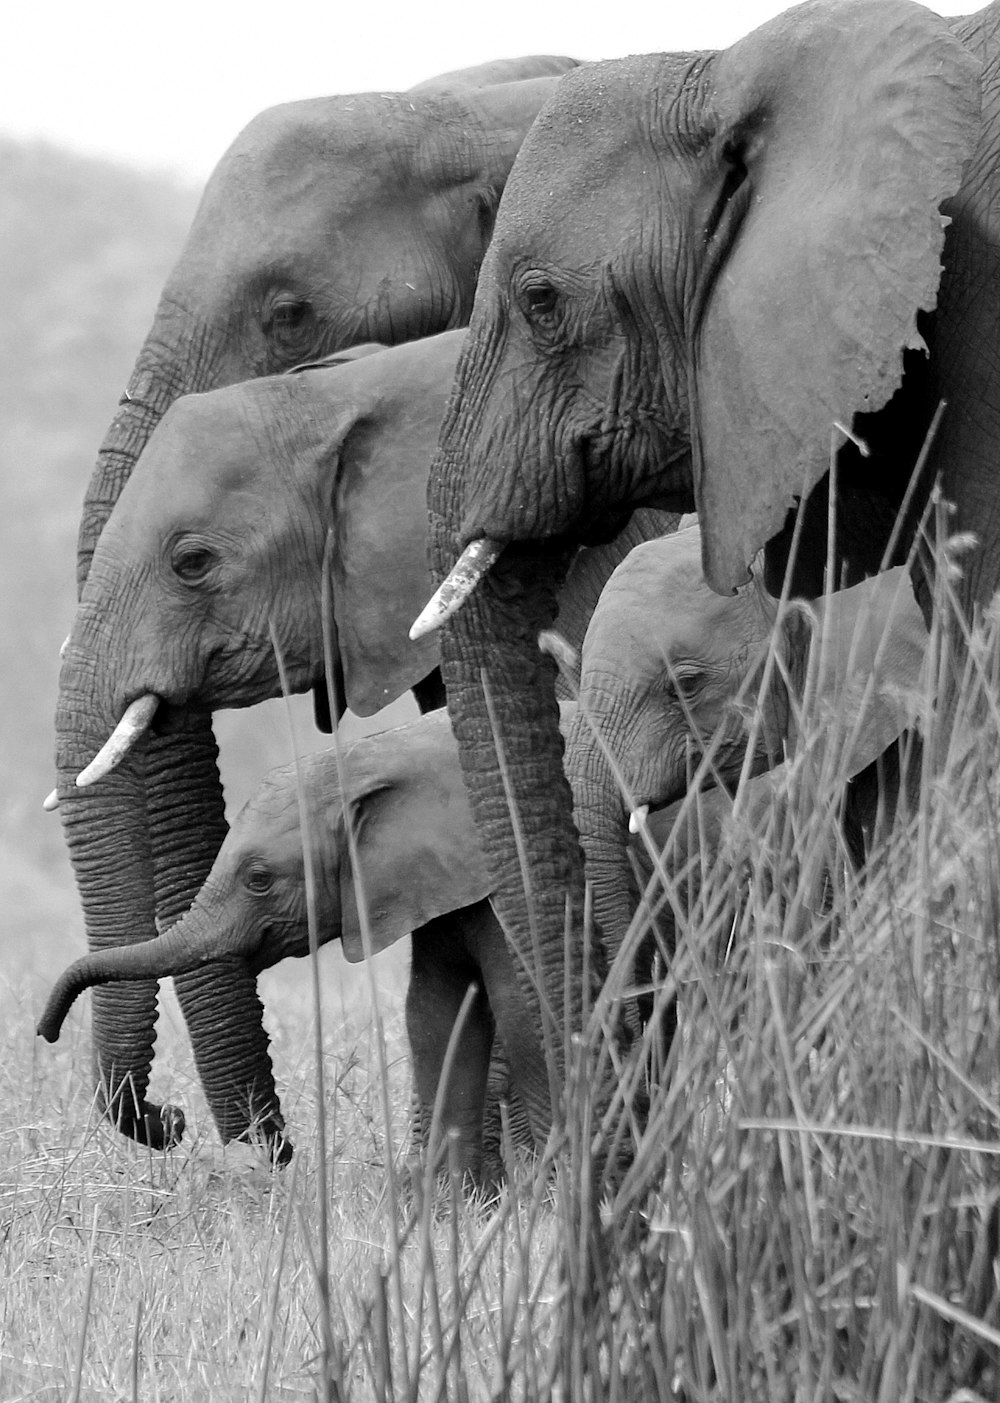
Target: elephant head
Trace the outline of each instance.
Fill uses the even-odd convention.
[[[411,94],[366,94],[289,103],[262,113],[239,135],[210,178],[184,249],[164,288],[153,323],[101,448],[84,503],[78,546],[78,582],[82,593],[99,537],[154,427],[176,398],[280,370],[367,339],[394,343],[465,324],[498,199],[515,153],[539,106],[574,61],[543,57],[444,76]],[[91,945],[147,939],[187,908],[208,871],[226,828],[214,741],[208,715],[191,714],[180,732],[145,742],[117,802],[116,841],[79,806],[65,813]],[[156,1005],[154,985],[133,991],[106,991],[95,1001],[94,1072],[99,1095],[126,1133],[158,1145],[179,1135],[184,1118],[146,1102]],[[235,1007],[237,993],[209,971],[179,980],[178,993],[186,1018],[206,1006]],[[208,1095],[224,1137],[238,1133],[243,1116],[231,1114],[212,1077]],[[270,1081],[254,1094],[280,1133],[280,1114]],[[177,793],[186,793],[183,833],[178,828]],[[60,753],[59,766],[72,768],[78,758]]]
[[[563,952],[566,905],[582,910],[582,863],[560,759],[550,663],[537,652],[538,631],[548,627],[569,542],[600,537],[627,507],[643,503],[700,511],[706,579],[726,592],[746,581],[749,561],[782,526],[790,506],[827,471],[834,428],[884,405],[900,380],[904,348],[917,346],[917,310],[934,306],[945,234],[939,206],[958,190],[979,125],[979,63],[934,15],[907,0],[818,0],[792,9],[724,52],[639,57],[589,66],[565,79],[528,134],[504,193],[430,484],[434,574],[444,579],[467,546],[498,560],[478,590],[444,630],[442,649],[448,700],[495,885],[494,902],[527,967],[538,971],[537,1001],[556,1009],[577,977],[567,974]],[[545,1086],[533,1103],[542,1122],[552,1115]],[[510,809],[523,836],[517,860]],[[582,1002],[567,1013],[579,1025]]]
[[[727,597],[708,589],[701,569],[700,529],[694,524],[670,536],[637,546],[612,574],[591,619],[583,647],[578,712],[568,734],[566,762],[596,915],[613,958],[621,947],[636,905],[626,848],[629,830],[637,832],[651,814],[675,805],[688,792],[691,781],[734,791],[744,772],[749,779],[780,764],[796,748],[803,705],[821,709],[827,745],[839,740],[835,773],[848,780],[872,762],[916,716],[927,630],[904,567],[896,567],[808,605],[782,606],[763,589],[761,557],[752,564],[750,581]]]

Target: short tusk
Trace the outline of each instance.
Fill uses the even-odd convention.
[[[59,804],[58,793],[58,789],[54,789],[44,798],[42,806],[47,813],[57,809]]]
[[[472,542],[464,551],[447,577],[411,627],[409,637],[413,642],[437,629],[460,608],[495,562],[505,544],[487,536]]]
[[[144,694],[129,705],[112,734],[98,754],[77,777],[76,784],[80,788],[90,786],[113,770],[149,727],[160,700],[155,694]]]
[[[629,833],[635,835],[640,833],[647,820],[649,812],[649,804],[644,804],[639,806],[630,814],[629,823]]]
[[[71,635],[67,635],[60,647],[59,653],[60,659],[64,658],[71,640]]]

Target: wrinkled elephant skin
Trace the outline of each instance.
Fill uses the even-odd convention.
[[[430,485],[434,578],[442,581],[464,547],[485,536],[506,547],[483,587],[443,630],[442,658],[449,703],[485,852],[490,855],[496,908],[522,959],[541,972],[540,1004],[559,1008],[568,976],[563,955],[566,904],[582,909],[582,862],[562,770],[550,668],[538,660],[534,640],[549,623],[568,542],[594,537],[623,508],[645,502],[700,512],[706,579],[723,593],[742,585],[755,554],[783,529],[790,506],[824,476],[843,427],[863,411],[874,454],[864,461],[850,444],[838,454],[838,483],[885,498],[859,518],[882,525],[898,504],[923,433],[942,394],[949,403],[926,468],[941,473],[962,527],[996,519],[996,458],[1000,437],[1000,180],[995,161],[1000,75],[1000,5],[950,24],[908,0],[816,0],[786,12],[723,52],[639,57],[589,66],[565,78],[521,148],[501,203]],[[965,588],[982,599],[999,583],[1000,537],[987,541]],[[858,530],[837,544],[862,573],[886,542]],[[527,873],[507,856],[514,850],[507,793],[525,839]],[[539,1124],[554,1115],[541,1086],[533,1104]],[[565,1013],[579,1027],[580,1005]]]

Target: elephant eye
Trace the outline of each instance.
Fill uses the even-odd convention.
[[[285,298],[275,303],[272,307],[265,328],[268,334],[281,338],[301,331],[310,320],[311,309],[309,303],[300,299]]]
[[[532,320],[545,318],[555,312],[558,304],[558,291],[550,282],[538,279],[533,279],[522,287],[522,296],[526,315]]]
[[[205,578],[217,561],[213,551],[203,546],[193,545],[179,547],[174,553],[171,562],[171,567],[175,575],[186,584],[198,583]]]
[[[255,895],[266,895],[274,885],[274,874],[266,867],[261,864],[254,864],[248,868],[244,876],[244,884],[247,890]]]
[[[665,687],[668,697],[674,701],[683,700],[690,702],[695,699],[704,682],[704,673],[696,670],[689,671],[672,671],[669,676]]]

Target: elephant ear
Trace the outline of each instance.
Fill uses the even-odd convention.
[[[808,667],[808,684],[818,698],[824,718],[824,745],[838,747],[838,773],[850,778],[878,758],[922,714],[924,694],[923,671],[927,651],[928,633],[924,617],[915,599],[908,569],[901,565],[850,588],[823,597],[812,606],[819,622],[812,636]]]
[[[339,386],[350,376],[352,411],[341,443],[333,504],[332,596],[346,703],[359,716],[373,715],[433,670],[439,663],[439,643],[433,635],[414,643],[407,636],[416,608],[433,590],[427,563],[427,479],[464,332],[452,332],[381,352],[337,370]]]
[[[725,593],[746,580],[749,561],[783,523],[788,510],[827,471],[835,423],[850,426],[854,413],[883,407],[901,380],[903,348],[923,346],[916,327],[916,310],[935,306],[944,233],[939,205],[957,190],[979,124],[979,64],[936,15],[906,0],[812,0],[781,15],[713,59],[714,85],[710,95],[717,224],[708,234],[708,288],[693,340],[692,425],[695,491],[703,533],[703,564],[709,584]]]
[[[491,888],[459,767],[457,750],[445,712],[427,713],[412,725],[385,732],[354,744],[346,758],[347,809],[355,836],[357,869],[347,859],[341,865],[342,944],[347,960],[358,962],[367,954],[358,909],[366,910],[371,951],[380,951],[433,919],[485,899]]]

